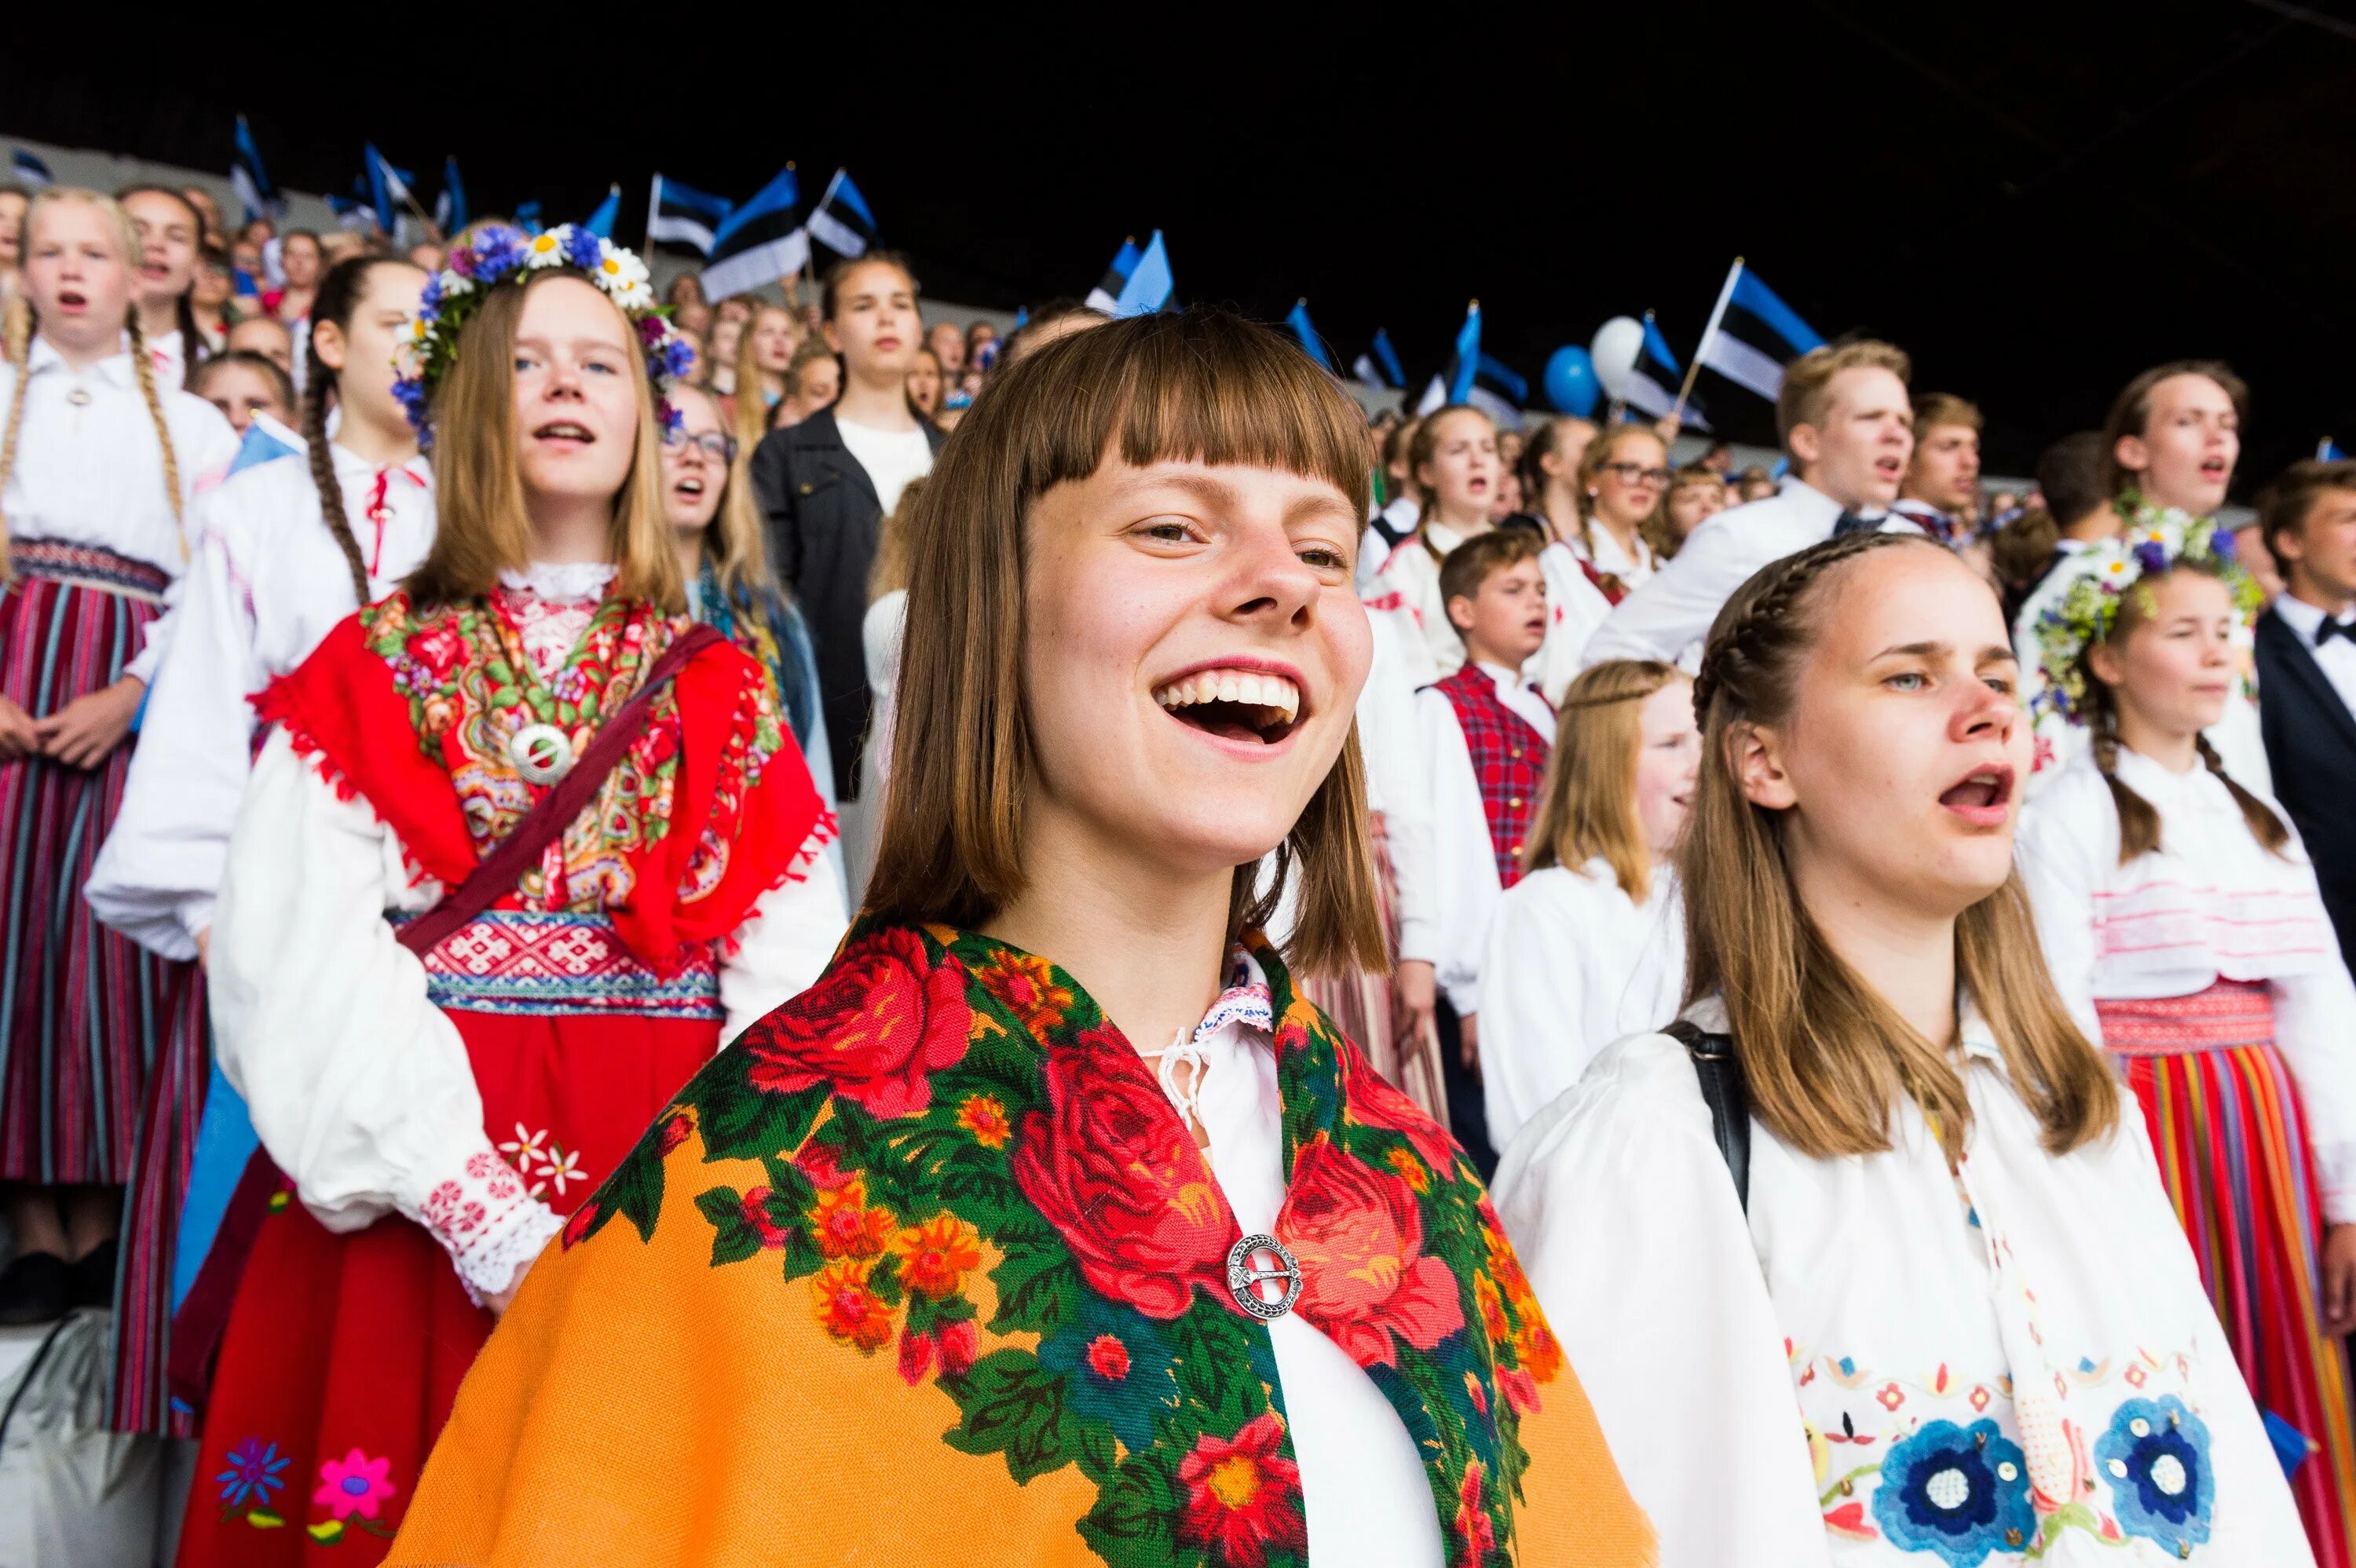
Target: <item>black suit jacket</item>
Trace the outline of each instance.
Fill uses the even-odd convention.
[[[2322,896],[2347,960],[2356,968],[2356,719],[2316,659],[2312,649],[2276,611],[2269,607],[2255,627],[2255,659],[2259,678],[2261,730],[2276,795],[2292,818],[2316,866]]]
[[[882,524],[882,508],[873,480],[843,443],[833,411],[830,409],[795,425],[769,432],[756,447],[749,466],[776,572],[799,603],[811,635],[820,697],[827,724],[838,799],[858,799],[859,763],[871,716],[871,696],[861,631],[868,603],[867,586]],[[936,453],[945,436],[927,422],[922,426]]]

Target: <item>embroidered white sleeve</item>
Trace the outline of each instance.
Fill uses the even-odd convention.
[[[464,1287],[476,1305],[509,1288],[519,1269],[530,1261],[562,1228],[562,1221],[544,1201],[531,1196],[516,1172],[486,1142],[484,1147],[473,1154],[456,1174],[438,1183],[425,1197],[420,1219],[429,1232],[450,1255]]]

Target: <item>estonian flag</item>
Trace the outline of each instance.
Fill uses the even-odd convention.
[[[1415,411],[1419,418],[1444,405],[1470,402],[1480,357],[1480,313],[1477,300],[1471,302],[1447,368],[1430,382]]]
[[[1655,323],[1650,310],[1644,316],[1644,344],[1627,383],[1623,402],[1655,420],[1669,414],[1677,405],[1675,393],[1668,389],[1682,380],[1683,372]],[[1710,428],[1697,401],[1689,397],[1680,411],[1681,426],[1707,431]]]
[[[1332,358],[1312,324],[1304,298],[1298,301],[1286,320],[1311,357],[1330,373],[1337,373]]]
[[[1474,383],[1467,391],[1467,400],[1491,416],[1502,428],[1519,429],[1521,424],[1521,409],[1527,397],[1527,380],[1486,353],[1476,357]]]
[[[437,199],[434,211],[435,227],[446,237],[454,235],[466,228],[468,220],[468,207],[456,160],[453,155],[446,157],[443,189]]]
[[[1119,318],[1157,313],[1170,304],[1174,290],[1174,281],[1161,230],[1155,229],[1115,301],[1113,315]]]
[[[54,178],[45,161],[28,151],[20,148],[14,151],[12,161],[13,171],[17,181],[29,187],[37,189],[48,187],[54,183]]]
[[[330,193],[325,198],[331,210],[337,215],[339,228],[350,230],[366,230],[372,221],[370,211],[359,199],[339,196]],[[356,188],[363,187],[364,182],[356,180]]]
[[[1141,253],[1133,238],[1126,238],[1103,277],[1086,297],[1085,304],[1109,316],[1116,312],[1119,296],[1137,265]]]
[[[1403,368],[1395,348],[1387,336],[1387,329],[1378,328],[1373,338],[1371,347],[1374,357],[1383,372],[1383,383],[1394,389],[1403,389],[1406,384]]]
[[[283,213],[284,203],[267,174],[247,119],[241,113],[236,119],[234,156],[230,176],[231,187],[242,205],[247,222],[264,216],[276,217]]]
[[[1696,353],[1697,361],[1772,402],[1779,395],[1784,366],[1796,357],[1824,345],[1824,339],[1736,258]]]
[[[618,215],[620,186],[616,183],[609,185],[608,195],[590,217],[584,221],[583,227],[601,239],[611,240],[614,224]]]
[[[713,251],[716,232],[729,219],[734,208],[730,202],[669,180],[659,174],[654,175],[650,193],[647,234],[649,243],[667,242],[687,247],[708,258]]]
[[[726,218],[714,232],[710,263],[701,279],[709,296],[715,301],[746,292],[802,271],[809,261],[809,233],[800,219],[798,177],[790,163],[766,187]]]
[[[536,235],[541,231],[542,204],[536,199],[519,204],[516,209],[515,217],[517,224],[529,233]]]
[[[873,241],[876,234],[876,221],[860,192],[844,169],[839,167],[808,221],[809,236],[845,259],[854,259],[863,254]]]
[[[389,235],[393,232],[397,222],[396,207],[412,204],[410,186],[414,176],[391,165],[371,143],[364,145],[367,192],[380,228]]]
[[[2317,460],[2327,462],[2343,462],[2347,455],[2330,436],[2325,436],[2319,441],[2316,455]]]

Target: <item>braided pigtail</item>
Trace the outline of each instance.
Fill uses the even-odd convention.
[[[2289,844],[2289,832],[2276,813],[2254,794],[2247,790],[2226,771],[2222,759],[2204,733],[2196,737],[2197,751],[2204,765],[2222,782],[2238,805],[2254,837],[2268,850],[2281,856]]]
[[[0,350],[15,372],[5,423],[5,434],[0,434],[0,589],[13,580],[5,504],[5,489],[12,476],[27,401],[27,368],[33,317],[29,300],[20,293],[8,297],[4,319],[0,319]]]
[[[2107,689],[2089,673],[2086,684],[2092,751],[2097,767],[2112,796],[2119,825],[2121,866],[2160,848],[2161,822],[2157,808],[2116,774],[2119,744],[2115,703]]]
[[[318,491],[323,522],[341,552],[350,572],[358,605],[366,606],[371,599],[367,566],[347,514],[342,489],[335,473],[327,428],[328,407],[336,389],[336,372],[319,357],[316,345],[316,319],[305,346],[307,370],[304,428],[311,475]]]
[[[176,524],[183,522],[183,505],[179,466],[155,381],[154,368],[135,308],[127,315],[126,325],[134,375],[159,441],[168,505]],[[181,549],[184,560],[189,550],[184,527],[181,531]]]

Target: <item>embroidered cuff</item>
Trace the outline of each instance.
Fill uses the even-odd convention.
[[[460,1174],[439,1183],[426,1198],[419,1220],[449,1254],[469,1298],[477,1305],[511,1286],[517,1273],[562,1229],[562,1219],[546,1204],[530,1193],[519,1174],[487,1146],[468,1157]]]

